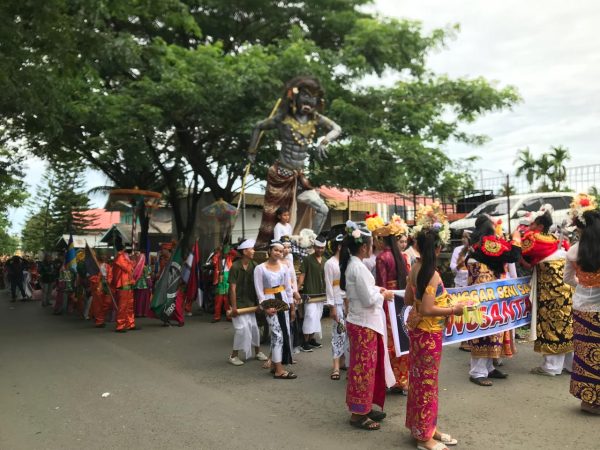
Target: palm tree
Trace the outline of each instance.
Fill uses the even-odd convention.
[[[536,174],[537,176],[537,162],[533,156],[528,148],[524,148],[517,151],[517,157],[513,163],[518,164],[516,173],[517,177],[524,173],[529,186],[531,192],[532,187]]]
[[[542,184],[538,190],[540,192],[546,192],[551,191],[547,181],[550,176],[550,170],[553,166],[553,163],[550,159],[550,153],[544,153],[536,162],[536,174],[542,178]]]
[[[552,171],[548,175],[552,184],[552,190],[557,191],[561,190],[561,184],[566,181],[566,169],[564,163],[570,159],[570,154],[568,148],[561,146],[554,146],[549,148],[551,150],[549,155],[552,166]]]
[[[503,197],[516,195],[516,189],[511,185],[505,184],[499,189],[498,194],[499,196],[503,196]]]

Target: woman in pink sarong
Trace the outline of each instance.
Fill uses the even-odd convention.
[[[147,317],[150,308],[151,292],[151,279],[149,266],[145,264],[145,254],[138,254],[136,264],[133,275],[134,279],[134,311],[135,317]]]
[[[362,260],[370,254],[372,242],[371,233],[365,229],[359,229],[353,222],[347,221],[350,234],[344,238],[343,245],[340,255],[340,288],[345,290],[348,302],[347,330],[350,343],[350,352],[346,398],[347,407],[351,413],[350,424],[355,427],[366,430],[376,430],[380,428],[380,422],[387,414],[372,409],[373,403],[383,408],[385,400],[386,384],[391,387],[395,382],[385,345],[386,328],[383,301],[392,301],[394,297],[393,292],[377,287],[374,278]]]
[[[409,275],[404,304],[413,305],[407,322],[410,342],[409,355],[409,387],[407,403],[406,426],[417,441],[417,448],[423,450],[440,450],[447,449],[446,445],[457,445],[457,440],[437,430],[438,400],[438,375],[441,358],[443,332],[447,316],[463,314],[463,305],[449,306],[448,297],[440,276],[436,269],[437,258],[442,246],[437,222],[431,229],[425,229],[418,234],[416,240],[420,258],[413,266]]]

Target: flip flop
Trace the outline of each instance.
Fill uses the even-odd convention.
[[[297,377],[297,375],[292,372],[286,371],[279,375],[274,374],[273,377],[273,378],[278,379],[296,379]]]
[[[366,415],[359,420],[349,420],[351,426],[368,431],[374,431],[380,429],[380,424],[372,420]]]
[[[451,436],[451,435],[444,433],[439,433],[439,438],[436,438],[434,434],[434,438],[447,446],[453,446],[458,444],[458,441]]]
[[[340,380],[340,374],[338,370],[336,370],[331,373],[330,378],[332,380]]]
[[[469,377],[469,380],[475,384],[482,386],[489,387],[493,385],[493,384],[488,378],[484,377],[476,377],[478,378],[473,377]]]

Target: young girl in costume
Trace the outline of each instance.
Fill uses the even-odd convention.
[[[291,236],[293,231],[290,222],[291,218],[291,214],[289,208],[285,207],[279,207],[276,211],[276,215],[278,223],[274,227],[274,241],[281,241],[282,236]]]
[[[407,404],[406,426],[417,441],[419,450],[445,450],[447,445],[457,445],[457,440],[446,434],[441,433],[437,430],[438,400],[438,375],[441,358],[443,332],[447,318],[453,315],[462,315],[463,305],[449,306],[448,297],[440,276],[436,269],[437,259],[442,247],[442,240],[439,232],[442,226],[441,222],[436,222],[429,228],[424,228],[416,235],[416,243],[420,258],[413,266],[410,272],[405,297],[405,304],[413,305],[408,321],[410,346],[409,355],[409,384]]]
[[[288,269],[281,261],[283,257],[283,245],[277,241],[273,241],[270,247],[268,260],[257,266],[254,272],[254,282],[259,304],[266,314],[271,336],[271,349],[272,371],[275,379],[294,379],[298,377],[292,372],[284,369],[284,365],[292,364],[292,351],[290,335],[290,315],[292,320],[295,318],[295,307],[293,299],[293,292]],[[287,309],[274,307],[275,302],[280,305],[287,304]]]

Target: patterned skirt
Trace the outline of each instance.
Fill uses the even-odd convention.
[[[348,377],[346,393],[346,402],[351,413],[364,415],[371,411],[373,402],[383,408],[385,400],[386,391],[384,365],[384,354],[385,350],[382,336],[373,330],[347,322],[347,329],[350,345],[350,360],[348,370]]]
[[[409,358],[409,389],[407,401],[406,427],[410,430],[413,437],[420,441],[426,441],[432,438],[436,430],[438,410],[438,375],[442,350],[442,332],[428,332],[417,328],[409,332],[410,343]]]
[[[573,289],[563,282],[565,259],[561,259],[538,263],[537,268],[538,272],[537,291],[537,324],[536,328],[537,338],[534,345],[534,350],[539,353],[546,354],[563,354],[573,351],[573,327],[572,304]]]
[[[600,312],[587,312],[574,309],[574,353],[573,370],[571,376],[570,389],[570,393],[584,402],[594,406],[600,407]]]

